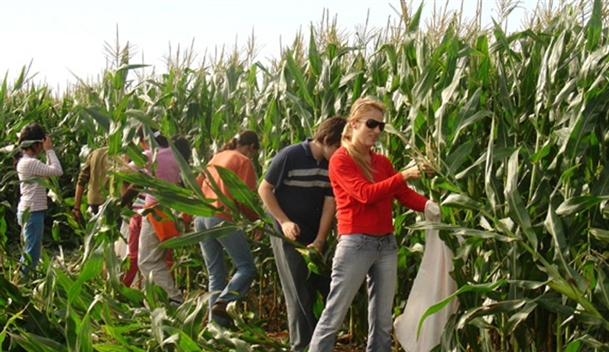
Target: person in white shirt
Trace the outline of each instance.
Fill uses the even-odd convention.
[[[63,172],[62,167],[53,149],[51,138],[40,125],[31,122],[21,130],[18,141],[18,146],[21,150],[21,154],[16,163],[16,168],[20,182],[20,200],[18,206],[17,218],[24,237],[25,252],[20,259],[24,266],[22,272],[27,280],[29,270],[35,270],[40,257],[44,227],[44,220],[47,208],[47,197],[45,188],[36,179],[54,176],[61,176]],[[46,155],[46,164],[36,158],[44,151]]]

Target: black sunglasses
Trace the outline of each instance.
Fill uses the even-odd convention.
[[[384,130],[386,122],[380,122],[376,120],[372,119],[362,120],[361,119],[357,121],[365,121],[365,123],[366,127],[372,130],[373,130],[378,126],[380,131],[382,132]]]

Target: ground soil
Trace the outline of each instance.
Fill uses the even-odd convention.
[[[343,336],[338,338],[337,343],[334,348],[333,352],[365,352],[365,346],[359,346],[355,344],[349,342],[349,336]],[[277,332],[269,333],[268,336],[278,341],[284,341],[288,340],[289,336],[287,331]]]

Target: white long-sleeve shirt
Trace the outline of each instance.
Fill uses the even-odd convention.
[[[21,195],[18,210],[24,211],[29,208],[29,212],[36,211],[47,210],[46,189],[33,179],[54,176],[61,176],[63,173],[62,167],[54,151],[51,149],[46,151],[46,155],[47,163],[45,164],[38,159],[28,155],[24,154],[17,164],[17,169],[19,180],[21,181],[20,186]]]

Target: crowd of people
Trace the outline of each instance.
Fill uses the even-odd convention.
[[[231,223],[235,219],[231,211],[238,211],[254,222],[259,214],[237,202],[220,175],[219,168],[230,170],[252,190],[256,189],[278,233],[291,240],[322,252],[327,249],[327,237],[336,222],[338,238],[330,278],[313,274],[293,243],[272,235],[270,240],[286,304],[291,351],[333,351],[336,335],[360,286],[366,281],[368,296],[368,351],[390,351],[393,302],[396,288],[398,247],[394,234],[392,212],[394,199],[414,211],[439,213],[438,205],[412,190],[407,184],[409,180],[432,174],[433,170],[426,165],[419,165],[397,172],[386,156],[372,151],[385,127],[383,103],[373,99],[359,98],[352,106],[347,118],[337,116],[326,119],[317,128],[313,138],[284,148],[274,156],[260,184],[252,162],[260,147],[259,136],[253,131],[243,131],[232,138],[210,160],[197,179],[204,195],[220,211],[213,216],[192,218],[196,232]],[[15,163],[21,182],[21,198],[18,208],[18,218],[22,229],[25,246],[23,273],[35,268],[40,254],[46,204],[46,189],[35,178],[62,175],[62,168],[52,148],[51,138],[37,124],[30,124],[22,130],[18,140],[23,156]],[[172,254],[159,245],[171,233],[149,210],[158,206],[156,199],[144,191],[138,196],[133,187],[124,187],[122,194],[136,213],[129,221],[129,267],[123,277],[123,283],[131,287],[138,270],[143,280],[151,279],[167,292],[171,304],[180,305],[184,299],[171,274]],[[208,291],[213,293],[209,300],[209,318],[224,326],[232,322],[226,306],[242,298],[248,290],[257,272],[245,234],[242,230],[236,230],[225,236],[202,241],[200,245],[208,275]],[[78,178],[75,197],[74,217],[81,218],[82,199],[86,184],[89,210],[95,214],[105,199],[107,184],[107,147],[91,152]],[[131,168],[140,169],[158,178],[175,184],[179,183],[179,166],[166,137],[155,130],[153,137],[158,146],[153,153],[145,142],[151,138],[141,129],[139,139],[149,164],[143,167],[130,163]],[[190,158],[188,143],[183,137],[175,136],[171,140],[186,161]],[[324,298],[325,307],[318,321],[312,308],[319,294]],[[236,268],[230,279],[225,265],[224,250],[234,263]],[[46,164],[35,158],[46,151]],[[253,235],[260,240],[260,232]]]

